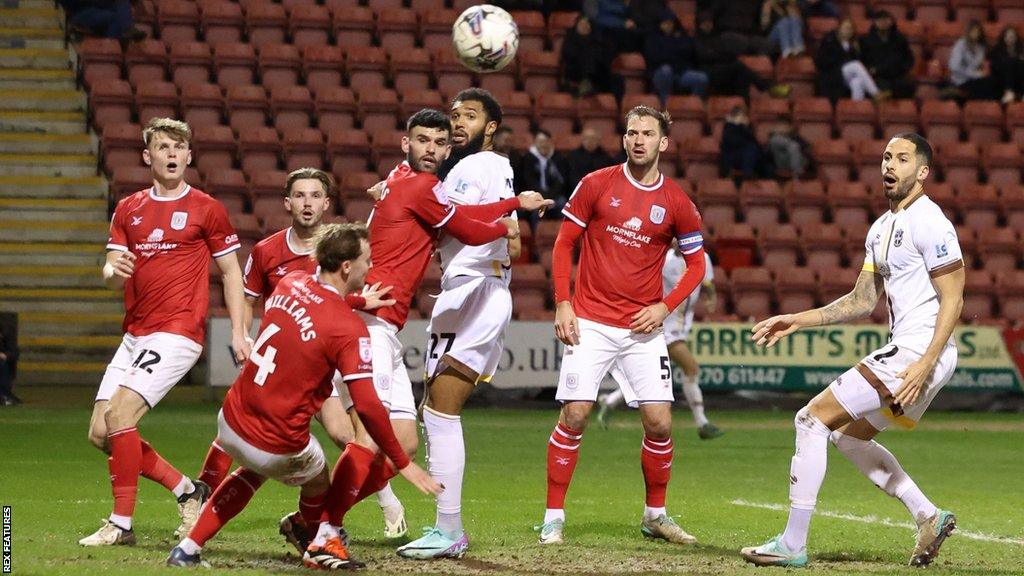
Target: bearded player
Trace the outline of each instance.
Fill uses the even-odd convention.
[[[890,341],[834,381],[795,415],[796,453],[791,461],[790,482],[791,509],[785,530],[761,546],[744,548],[741,555],[756,565],[805,566],[807,536],[818,493],[825,476],[828,442],[832,442],[864,475],[887,494],[903,502],[919,529],[909,565],[926,566],[934,560],[943,542],[957,526],[953,513],[936,508],[890,452],[873,438],[893,424],[913,429],[937,394],[952,378],[959,354],[952,336],[962,308],[965,271],[956,231],[939,206],[924,194],[924,182],[929,174],[933,151],[928,141],[916,133],[900,133],[888,142],[881,160],[882,186],[890,207],[868,230],[865,261],[853,291],[822,308],[765,319],[753,327],[752,341],[770,347],[801,328],[853,321],[871,314],[884,289],[888,301]]]
[[[154,118],[143,129],[143,160],[152,170],[153,186],[120,200],[112,218],[103,275],[107,286],[125,291],[124,338],[101,380],[90,423],[89,440],[98,448],[110,455],[108,461],[114,500],[114,511],[97,532],[78,541],[82,546],[134,545],[136,540],[132,524],[140,474],[164,486],[178,498],[182,532],[191,528],[211,490],[203,482],[190,480],[163,459],[139,434],[136,424],[187,374],[202,353],[209,296],[208,265],[212,257],[222,274],[224,295],[232,325],[232,342],[237,361],[243,361],[250,352],[244,329],[244,301],[241,272],[235,252],[241,247],[222,203],[185,183],[185,169],[191,161],[191,130],[186,123],[167,118]]]
[[[630,407],[638,407],[644,432],[640,459],[647,493],[641,527],[642,535],[685,545],[696,541],[666,513],[665,503],[673,457],[671,433],[673,395],[669,357],[661,324],[701,283],[705,269],[700,215],[681,188],[658,171],[659,154],[668,147],[669,115],[646,106],[638,106],[626,113],[624,143],[627,162],[591,173],[582,180],[563,209],[564,219],[554,246],[552,268],[556,305],[555,334],[565,346],[556,397],[562,404],[559,420],[549,440],[547,464],[547,508],[540,531],[541,544],[562,543],[565,520],[564,501],[577,462],[583,432],[603,379],[610,370]],[[686,262],[686,271],[668,294],[662,288],[662,266],[675,238]],[[574,294],[569,295],[573,250],[583,239]]]
[[[407,480],[426,493],[437,493],[443,488],[407,457],[393,433],[387,413],[374,391],[371,344],[366,326],[346,302],[345,295],[361,288],[371,261],[366,228],[361,224],[335,224],[323,226],[316,240],[315,255],[320,269],[316,275],[301,270],[287,274],[268,298],[260,332],[248,361],[227,395],[218,418],[218,441],[242,465],[215,491],[196,524],[181,543],[173,549],[167,562],[171,566],[200,566],[200,552],[205,543],[243,509],[268,476],[290,486],[301,486],[300,507],[307,524],[318,535],[303,554],[304,565],[317,569],[344,569],[364,566],[351,558],[341,539],[336,514],[341,485],[330,485],[323,451],[310,430],[310,420],[332,392],[332,375],[337,371],[367,429]],[[381,290],[363,290],[364,310],[382,305]]]

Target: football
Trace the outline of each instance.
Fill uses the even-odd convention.
[[[518,28],[511,15],[503,9],[492,5],[485,4],[470,7],[459,16],[453,25],[453,46],[461,62],[473,71],[484,73],[493,72],[503,69],[513,60],[517,51],[519,40]]]

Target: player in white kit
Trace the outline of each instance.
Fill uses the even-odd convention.
[[[918,526],[917,541],[909,562],[913,566],[926,566],[935,558],[942,543],[955,529],[955,516],[934,506],[888,450],[873,439],[892,424],[913,429],[938,392],[950,381],[957,363],[957,349],[952,336],[962,308],[965,270],[955,230],[938,205],[925,195],[923,185],[929,174],[932,150],[926,139],[912,132],[895,135],[886,146],[881,163],[883,186],[890,208],[868,230],[864,265],[853,291],[820,309],[769,318],[754,326],[752,340],[769,347],[801,328],[851,321],[870,314],[884,288],[888,301],[891,341],[835,380],[796,415],[796,451],[791,464],[790,491],[791,509],[785,531],[761,546],[742,549],[742,556],[757,565],[804,566],[807,562],[806,543],[809,523],[826,470],[827,445],[829,440],[872,482],[905,505]]]
[[[663,328],[670,358],[683,372],[682,389],[694,418],[699,438],[706,440],[720,437],[724,433],[707,419],[704,410],[703,397],[699,385],[699,366],[687,343],[689,334],[692,329],[696,308],[702,293],[707,298],[709,309],[714,310],[716,302],[716,294],[713,281],[714,277],[713,265],[709,255],[705,252],[705,273],[702,284],[698,286],[682,305],[666,318],[663,324]],[[676,242],[674,248],[667,253],[662,273],[663,293],[670,293],[687,268],[684,260]],[[624,396],[620,387],[599,397],[600,408],[596,417],[600,425],[606,429],[613,409],[623,403]]]

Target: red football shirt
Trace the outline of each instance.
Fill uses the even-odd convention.
[[[260,331],[249,359],[225,398],[223,412],[228,425],[246,441],[263,450],[276,454],[294,453],[305,448],[309,441],[309,421],[332,392],[332,376],[337,369],[346,383],[361,379],[372,379],[372,348],[366,325],[345,302],[336,290],[323,284],[307,272],[295,271],[284,277],[267,301]]]
[[[290,226],[266,238],[256,244],[247,261],[244,271],[244,288],[247,295],[256,298],[261,296],[265,299],[269,297],[279,282],[286,274],[298,270],[313,274],[316,270],[317,264],[312,251],[303,253],[294,251],[289,243],[289,239],[294,234]]]
[[[683,254],[691,254],[702,249],[701,219],[693,203],[677,184],[661,175],[656,183],[650,186],[642,186],[629,175],[625,163],[595,171],[582,180],[562,210],[564,217],[584,228],[577,278],[572,303],[578,317],[608,325],[629,328],[634,313],[663,299],[662,270],[665,256],[673,238],[678,238]]]
[[[381,281],[383,286],[394,286],[388,297],[397,300],[394,306],[379,308],[369,312],[401,329],[405,324],[412,299],[430,262],[440,228],[445,226],[455,213],[455,208],[444,194],[443,185],[434,174],[415,171],[404,161],[390,173],[380,199],[376,204],[369,220],[372,266],[365,281],[368,286]]]
[[[145,189],[123,199],[117,205],[111,223],[107,250],[131,251],[136,257],[134,273],[125,283],[125,312],[123,331],[134,336],[142,336],[157,332],[167,332],[184,336],[203,345],[209,297],[208,271],[210,259],[226,255],[240,248],[238,238],[221,203],[198,189],[188,186],[175,198],[157,197],[152,189]]]

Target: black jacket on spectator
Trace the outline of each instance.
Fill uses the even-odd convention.
[[[571,193],[583,177],[593,171],[613,165],[615,161],[609,154],[599,147],[592,152],[581,146],[567,153],[563,161],[565,181],[565,189],[567,193]]]
[[[874,24],[867,34],[860,39],[862,54],[862,61],[873,77],[881,90],[892,90],[894,96],[898,98],[912,98],[915,84],[909,75],[915,63],[915,58],[906,37],[893,26],[890,30],[887,38],[883,38]]]
[[[762,0],[716,0],[712,9],[715,29],[718,33],[735,32],[746,35],[761,35],[760,19]]]
[[[668,17],[674,17],[664,0],[632,0],[629,5],[627,11],[629,18],[635,22],[637,30],[644,35],[652,33],[656,31],[661,21]]]
[[[1024,43],[1018,40],[1015,53],[1011,53],[1003,43],[999,42],[990,52],[989,56],[992,75],[997,84],[1000,98],[1005,90],[1013,90],[1019,98],[1024,90]]]
[[[515,185],[519,187],[519,191],[531,190],[540,193],[546,198],[556,200],[556,206],[560,198],[564,201],[566,194],[566,180],[561,171],[563,161],[558,152],[554,153],[547,163],[545,173],[546,187],[541,187],[541,176],[540,161],[532,152],[528,152],[520,159]]]
[[[611,73],[611,64],[616,55],[616,46],[610,41],[606,41],[595,29],[589,35],[581,35],[573,28],[568,30],[562,45],[561,52],[562,82],[564,90],[575,93],[583,80],[589,80],[598,92],[611,92],[621,98],[623,78],[619,75]]]
[[[850,92],[843,77],[842,70],[843,65],[854,60],[861,60],[861,53],[858,40],[854,37],[849,44],[849,49],[844,49],[836,31],[832,31],[823,38],[816,52],[814,59],[817,70],[816,82],[818,95],[834,100],[848,97]]]
[[[676,74],[697,68],[697,53],[694,41],[678,24],[673,34],[667,36],[659,29],[645,36],[644,55],[648,73],[652,73],[665,64],[669,64]]]

